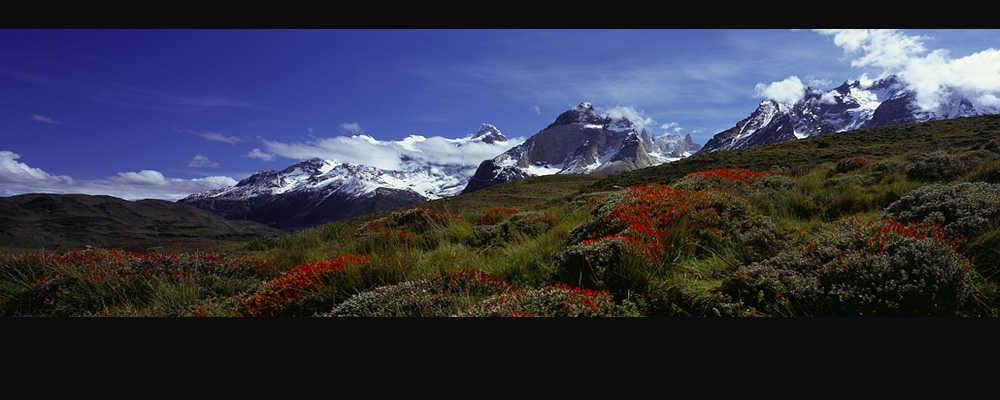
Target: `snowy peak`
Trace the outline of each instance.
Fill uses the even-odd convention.
[[[437,157],[408,157],[400,153],[401,166],[395,170],[315,158],[301,161],[279,171],[270,170],[257,172],[232,186],[191,195],[179,201],[211,211],[229,218],[250,219],[281,228],[310,226],[382,210],[459,194],[476,171],[476,165],[467,163],[462,157],[441,158]],[[398,142],[402,148],[411,149],[415,155],[433,146],[454,146],[457,152],[482,151],[483,143],[496,144],[501,148],[508,140],[495,126],[484,123],[475,134],[459,139],[428,139],[418,135],[412,135]],[[376,140],[369,137],[358,137],[364,140]]]
[[[480,140],[485,143],[507,142],[508,140],[496,127],[490,124],[483,123],[477,132],[472,135],[472,139]]]
[[[501,183],[532,176],[558,174],[618,173],[660,164],[688,156],[700,148],[691,142],[688,136],[686,142],[678,136],[667,135],[655,140],[646,128],[641,133],[637,131],[634,123],[626,118],[601,117],[590,102],[583,102],[576,107],[560,114],[553,123],[524,142],[493,158],[482,162],[463,192],[468,193]]]
[[[928,109],[919,105],[917,95],[906,87],[905,83],[895,75],[866,84],[859,81],[847,81],[835,88],[825,92],[811,87],[806,89],[803,97],[793,104],[779,103],[773,100],[763,101],[749,117],[737,123],[734,127],[717,133],[698,153],[744,148],[836,132],[874,127],[987,114],[996,112],[978,108],[968,99],[946,88],[939,91],[934,107]]]

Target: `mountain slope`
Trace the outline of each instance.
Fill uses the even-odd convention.
[[[205,250],[221,243],[246,241],[261,235],[281,235],[285,232],[250,221],[231,221],[189,205],[160,200],[129,201],[109,196],[36,194],[26,194],[10,197],[0,197],[0,247],[55,250],[76,248],[88,245],[140,251],[161,247],[190,249],[197,248]]]

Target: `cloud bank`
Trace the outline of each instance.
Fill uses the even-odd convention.
[[[108,195],[129,200],[137,200],[150,198],[174,201],[191,194],[234,185],[238,182],[234,179],[223,175],[192,179],[169,178],[155,170],[144,170],[137,172],[121,172],[102,180],[79,181],[65,175],[53,175],[39,168],[35,168],[18,161],[21,155],[8,151],[0,151],[0,196],[11,196],[28,193],[47,193],[68,194],[72,193],[98,195]]]
[[[308,141],[288,143],[263,139],[263,149],[255,148],[245,156],[268,161],[280,157],[298,160],[304,160],[316,157],[344,163],[366,165],[387,170],[403,170],[409,162],[440,164],[478,165],[484,160],[492,158],[523,142],[523,139],[511,139],[506,142],[486,143],[468,137],[461,139],[449,139],[438,136],[430,137],[411,135],[401,140],[393,141],[378,140],[368,134],[320,138]],[[350,128],[361,132],[360,126],[352,124]]]

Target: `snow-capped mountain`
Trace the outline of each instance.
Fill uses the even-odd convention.
[[[232,186],[191,195],[179,201],[214,212],[230,219],[250,219],[283,229],[292,229],[316,225],[416,203],[459,194],[476,170],[475,165],[409,159],[401,154],[401,169],[392,170],[316,158],[299,162],[280,171],[269,170],[258,172]],[[483,124],[476,133],[461,139],[452,139],[447,142],[459,148],[476,143],[504,144],[509,140],[493,125]],[[407,140],[421,140],[418,136]]]
[[[752,147],[828,133],[882,126],[990,114],[998,112],[987,108],[978,109],[970,100],[952,92],[934,110],[924,110],[916,104],[916,93],[911,90],[895,75],[866,85],[858,81],[848,81],[838,87],[825,92],[814,88],[807,88],[804,97],[793,104],[784,103],[771,100],[763,101],[751,115],[731,128],[714,135],[698,153],[703,153]]]
[[[618,173],[660,164],[688,156],[699,150],[700,146],[692,142],[690,136],[683,139],[675,135],[666,135],[654,140],[647,129],[637,133],[635,125],[626,118],[600,117],[589,102],[583,102],[575,108],[564,112],[558,116],[554,122],[522,143],[491,159],[483,160],[462,193],[468,193],[501,183],[533,176],[555,174],[605,174]]]

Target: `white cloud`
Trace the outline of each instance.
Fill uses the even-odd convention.
[[[27,164],[15,161],[21,157],[20,155],[9,151],[0,151],[0,183],[2,186],[0,193],[5,193],[9,196],[9,190],[14,188],[21,187],[32,189],[40,189],[54,185],[72,185],[74,182],[71,177],[63,175],[52,175],[41,169],[29,167]]]
[[[679,126],[679,124],[675,122],[670,122],[660,125],[660,129],[667,131],[669,131],[666,133],[679,134],[682,130],[683,132],[683,128]]]
[[[361,128],[360,124],[356,123],[345,123],[340,123],[340,129],[347,133],[354,134],[360,134],[364,133],[363,129]]]
[[[243,140],[244,139],[234,136],[227,136],[217,132],[207,131],[198,131],[187,129],[183,129],[179,131],[183,132],[197,135],[207,140],[223,142],[227,143],[234,144]]]
[[[930,51],[924,46],[925,36],[911,36],[896,30],[823,30],[817,32],[833,37],[834,44],[842,48],[847,56],[861,54],[850,63],[855,67],[875,67],[877,71],[869,71],[880,77],[895,73],[916,92],[918,105],[927,110],[934,110],[943,102],[957,96],[965,96],[981,106],[997,108],[1000,104],[997,100],[1000,95],[1000,51],[990,48],[959,59],[950,59],[948,50],[940,49]],[[950,88],[954,92],[947,92],[945,88]]]
[[[758,83],[755,88],[755,95],[762,98],[774,100],[783,103],[793,104],[805,96],[806,85],[796,76],[792,76],[782,81],[769,83],[771,84]]]
[[[16,161],[21,155],[8,151],[0,151],[0,195],[7,196],[37,192],[64,194],[75,193],[98,195],[107,195],[132,200],[151,198],[174,201],[191,194],[234,185],[238,183],[235,179],[224,176],[216,176],[192,179],[169,178],[154,170],[144,170],[137,172],[120,172],[115,175],[102,180],[79,181],[64,175],[52,175],[39,168],[34,168]]]
[[[846,30],[817,30],[818,33],[832,36],[835,45],[844,49],[845,55],[849,56],[856,53],[861,53],[860,57],[851,61],[852,66],[859,67],[874,66],[890,72],[897,70],[905,66],[910,60],[927,51],[923,44],[926,37],[920,36],[909,36],[900,31],[891,29],[850,29]]]
[[[616,106],[604,111],[604,116],[612,118],[625,118],[632,122],[636,127],[637,131],[641,132],[643,128],[656,122],[654,122],[651,118],[643,117],[644,111],[631,106]]]
[[[260,159],[264,161],[271,161],[275,159],[275,155],[266,153],[262,151],[258,148],[253,148],[245,157]]]
[[[215,168],[219,168],[219,163],[212,161],[206,156],[201,154],[196,154],[192,159],[188,166],[200,168],[204,167]]]
[[[407,159],[442,164],[454,164],[477,165],[486,159],[492,158],[523,142],[523,139],[512,139],[505,143],[496,143],[490,144],[477,141],[466,141],[462,139],[448,139],[441,137],[426,137],[413,135],[398,141],[381,141],[367,135],[346,136],[322,138],[306,142],[287,143],[265,140],[264,144],[265,150],[255,149],[247,156],[267,160],[276,156],[300,160],[316,157],[345,163],[367,165],[388,170],[402,170]]]
[[[32,114],[31,118],[36,121],[52,124],[58,125],[62,125],[62,123],[53,119],[50,117],[44,115],[36,114]]]

